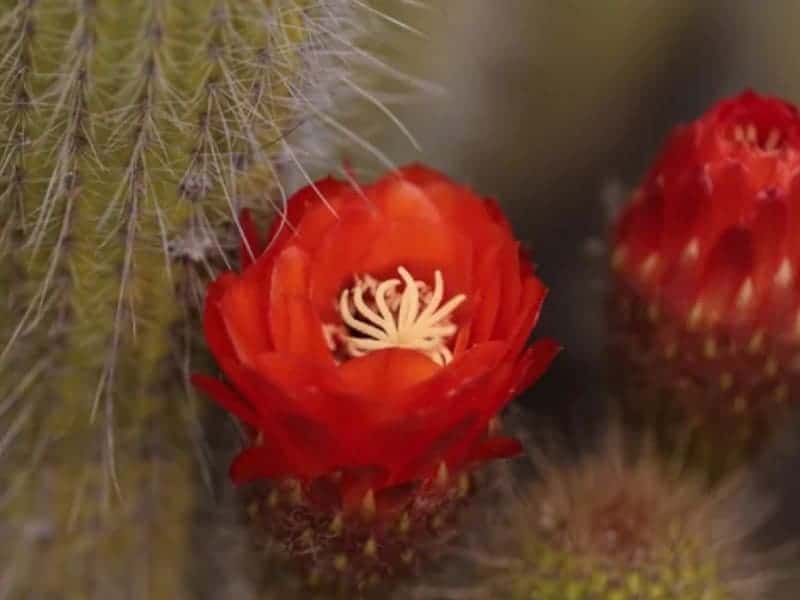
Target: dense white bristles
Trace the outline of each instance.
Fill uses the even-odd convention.
[[[796,549],[773,545],[770,551],[759,545],[757,535],[773,513],[775,505],[760,494],[755,480],[744,470],[712,486],[677,455],[671,458],[660,456],[654,446],[614,426],[601,439],[601,443],[573,456],[574,448],[534,450],[530,457],[535,473],[533,481],[516,481],[514,487],[497,488],[500,498],[490,497],[491,506],[501,505],[500,511],[483,506],[470,530],[451,551],[453,559],[445,572],[451,584],[421,585],[409,593],[410,597],[429,600],[504,597],[514,591],[533,594],[540,589],[552,590],[559,598],[588,584],[605,583],[589,598],[616,598],[629,580],[645,584],[635,598],[683,599],[688,585],[694,594],[758,600],[787,576]],[[674,564],[681,564],[685,570],[669,570]]]

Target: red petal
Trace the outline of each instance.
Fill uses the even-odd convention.
[[[270,350],[270,336],[264,312],[263,293],[261,286],[250,278],[239,277],[231,280],[224,294],[219,302],[219,310],[227,332],[239,359],[244,365],[252,366],[254,357],[258,354]]]
[[[292,447],[294,443],[288,436],[282,424],[283,415],[293,412],[302,413],[296,408],[295,397],[290,390],[285,390],[265,379],[255,372],[245,368],[236,362],[228,361],[223,361],[221,366],[237,391],[245,397],[259,417],[260,422],[259,429],[272,438],[279,441],[283,447]],[[315,417],[312,412],[309,417]]]
[[[435,410],[441,408],[446,409],[445,401],[449,401],[460,389],[473,385],[499,364],[508,351],[507,343],[493,341],[475,345],[438,371],[435,377],[425,381],[396,400],[393,406],[398,414],[410,414],[418,410],[424,411]],[[437,404],[433,403],[431,399],[437,399]]]
[[[510,233],[510,228],[505,217],[494,200],[481,198],[468,188],[457,184],[443,174],[426,166],[418,164],[411,164],[397,171],[398,176],[420,187],[433,203],[445,222],[450,222],[480,247],[489,239],[500,239]]]
[[[737,296],[745,279],[752,272],[754,253],[751,231],[741,228],[732,228],[723,233],[717,244],[712,251],[707,262],[700,295],[706,317],[715,322],[734,308]]]
[[[339,374],[336,366],[327,362],[317,362],[304,357],[276,352],[260,354],[255,361],[258,372],[279,388],[295,393],[305,388],[315,388],[331,394],[343,394],[347,392],[346,384]]]
[[[785,202],[781,199],[772,197],[761,201],[757,206],[752,225],[752,232],[755,255],[754,261],[755,267],[753,274],[756,293],[760,295],[767,293],[773,284],[775,275],[783,258],[788,254],[786,245],[788,213]]]
[[[467,458],[476,441],[486,434],[489,422],[513,396],[511,387],[513,370],[511,363],[504,363],[493,368],[470,385],[453,388],[433,410],[418,413],[420,427],[419,431],[399,429],[397,434],[405,434],[402,439],[407,440],[402,446],[404,452],[399,458],[402,462],[394,471],[393,480],[400,481],[411,478],[431,476],[442,460],[451,468],[459,468]],[[386,439],[392,439],[391,433],[387,432]],[[412,423],[406,422],[403,427],[409,427]]]
[[[561,347],[555,340],[548,338],[543,338],[527,348],[518,361],[514,376],[512,395],[520,394],[530,387],[544,374],[561,351]]]
[[[493,222],[498,225],[511,236],[512,230],[511,225],[505,215],[499,203],[493,198],[486,198],[484,201],[484,206],[487,213]]]
[[[524,289],[527,281],[536,279],[530,276],[523,278],[521,274],[522,266],[519,262],[521,258],[519,244],[510,239],[504,246],[496,267],[501,295],[500,300],[500,308],[492,336],[493,339],[508,339],[516,333],[520,312],[526,312],[529,307],[526,303],[528,299],[524,294]]]
[[[471,240],[475,248],[479,249],[490,246],[498,240],[507,238],[509,234],[508,230],[504,224],[499,224],[494,221],[494,207],[486,202],[468,189],[448,181],[429,182],[424,188],[425,192],[435,205],[444,222],[449,224]]]
[[[277,353],[261,354],[257,359],[258,374],[282,392],[281,402],[284,410],[310,416],[344,435],[350,430],[366,426],[364,418],[376,397],[361,398],[352,390],[347,388],[347,384],[334,367],[321,363],[316,363],[299,357]]]
[[[387,402],[388,398],[396,395],[412,386],[428,380],[439,372],[442,368],[421,352],[402,348],[391,348],[372,352],[363,356],[346,361],[339,368],[339,372],[351,391],[363,398],[368,398],[375,402]]]
[[[419,163],[412,163],[401,168],[396,171],[396,175],[426,190],[432,184],[442,183],[447,185],[456,186],[447,176],[438,171]]]
[[[374,243],[363,264],[364,272],[375,274],[380,277],[386,274],[396,275],[396,268],[401,265],[406,267],[415,278],[433,283],[435,269],[441,270],[445,284],[445,297],[451,297],[457,294],[469,292],[471,284],[471,260],[472,248],[470,242],[458,232],[444,224],[410,220],[386,222],[381,229],[380,236]]]
[[[788,234],[789,255],[796,265],[800,264],[800,231],[800,173],[794,179],[787,194],[788,222],[787,224]]]
[[[257,375],[235,364],[226,363],[223,368],[236,387],[247,399],[257,415],[258,422],[257,429],[262,433],[261,438],[267,446],[275,450],[274,468],[280,468],[296,476],[311,478],[321,475],[342,464],[346,464],[354,459],[351,445],[352,437],[348,437],[347,428],[333,427],[321,420],[325,415],[312,412],[304,412],[302,404],[297,397],[288,394]]]
[[[451,445],[445,457],[447,464],[459,466],[465,462],[471,450],[478,441],[487,434],[489,421],[498,414],[513,398],[515,392],[512,388],[514,367],[509,363],[504,363],[492,372],[481,389],[475,389],[473,393],[461,400],[471,410],[470,414],[474,417],[474,426]]]
[[[330,229],[314,258],[312,269],[312,298],[316,309],[325,322],[336,323],[340,318],[336,309],[336,302],[342,289],[351,284],[355,275],[369,274],[379,279],[397,277],[397,267],[404,266],[416,279],[433,283],[435,270],[441,270],[446,287],[444,296],[449,297],[469,291],[471,282],[471,246],[468,240],[448,226],[424,221],[390,221],[378,222],[362,218],[343,220]],[[457,315],[464,314],[460,307]]]
[[[738,163],[725,163],[708,168],[711,179],[711,189],[710,194],[712,206],[712,215],[711,230],[706,234],[712,239],[716,239],[721,232],[730,226],[741,223],[750,209],[755,195],[742,165]]]
[[[331,354],[323,335],[322,324],[309,299],[309,280],[311,267],[307,254],[296,247],[289,247],[280,254],[276,261],[271,282],[270,301],[270,325],[276,349],[281,352],[307,356],[316,360],[332,362]]]
[[[669,199],[664,208],[664,243],[662,249],[663,255],[668,264],[680,259],[690,241],[694,238],[700,243],[704,243],[703,232],[703,227],[706,220],[706,215],[710,215],[710,198],[708,192],[708,182],[700,168],[693,167],[681,176],[671,179],[665,183],[664,194]]]
[[[267,247],[269,251],[280,250],[288,238],[293,237],[296,233],[298,225],[304,220],[307,212],[319,206],[332,215],[330,208],[336,201],[339,195],[348,193],[353,190],[352,184],[334,179],[329,177],[299,190],[287,200],[285,213],[276,216],[271,225],[267,238]]]
[[[249,371],[236,364],[224,363],[223,368],[236,387],[249,401],[261,419],[259,429],[311,466],[319,464],[324,458],[338,465],[359,464],[363,461],[357,440],[368,434],[373,425],[369,413],[369,405],[351,393],[342,391],[343,385],[329,367],[295,357],[273,353],[258,356],[258,373]]]
[[[481,421],[477,412],[471,412],[458,418],[448,417],[436,426],[410,436],[403,455],[404,461],[393,469],[392,482],[397,483],[433,477],[441,463],[447,464],[450,469],[458,469],[461,465],[462,461],[455,457],[463,447],[471,445],[476,437],[486,430],[486,421]]]
[[[470,338],[473,343],[478,343],[490,340],[494,331],[501,303],[501,290],[502,286],[501,269],[497,267],[503,263],[500,257],[501,248],[496,246],[488,249],[478,257],[479,262],[476,268],[475,284],[474,289],[478,296],[475,300],[476,307],[471,323]]]
[[[531,386],[545,373],[561,350],[561,346],[554,340],[549,338],[545,338],[538,341],[526,349],[518,363],[517,370],[514,376],[514,382],[512,392],[515,395],[522,392]]]
[[[339,221],[328,231],[311,262],[311,271],[310,294],[313,305],[322,320],[327,323],[337,323],[339,319],[337,300],[342,289],[352,283],[354,276],[364,274],[363,264],[375,241],[381,234],[380,222],[372,215],[363,213]]]
[[[515,322],[511,327],[509,333],[509,351],[511,356],[515,356],[519,353],[529,337],[539,318],[547,290],[539,279],[535,277],[528,277],[523,283],[523,288]]]
[[[379,182],[369,190],[369,195],[373,202],[382,212],[385,218],[391,220],[419,220],[435,222],[441,221],[440,215],[435,205],[419,187],[411,182],[396,178],[387,178]]]
[[[307,252],[311,256],[315,255],[329,230],[338,223],[355,219],[362,219],[369,220],[377,217],[378,210],[363,192],[350,188],[346,192],[342,192],[330,201],[329,205],[318,205],[308,211],[297,228],[297,234],[292,241]]]
[[[221,366],[226,375],[230,380],[237,391],[245,397],[259,418],[260,424],[259,428],[273,438],[280,440],[284,446],[291,446],[290,440],[285,439],[285,433],[279,425],[279,415],[285,412],[287,405],[291,411],[291,403],[287,393],[255,372],[244,367],[237,362],[229,360],[222,360]]]
[[[509,398],[508,385],[511,369],[509,365],[498,365],[498,361],[504,353],[504,344],[487,343],[476,347],[465,353],[459,365],[457,359],[448,365],[439,376],[413,390],[408,391],[402,401],[393,403],[397,409],[396,416],[388,420],[379,434],[384,460],[393,465],[392,482],[400,482],[429,475],[443,459],[452,467],[456,466],[474,440],[485,432],[488,421]]]
[[[220,309],[220,302],[225,293],[237,281],[237,275],[230,273],[225,273],[209,285],[205,302],[203,320],[204,335],[214,357],[219,360],[223,357],[236,356],[236,351],[228,334]]]
[[[297,462],[295,473],[309,479],[321,476],[343,465],[357,459],[348,445],[348,439],[337,430],[315,419],[315,415],[298,414],[286,411],[278,415],[276,424],[283,434],[283,439],[291,443],[291,447]]]

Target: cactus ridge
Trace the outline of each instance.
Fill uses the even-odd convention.
[[[313,157],[294,148],[305,124],[321,120],[343,133],[335,112],[342,99],[341,77],[356,84],[358,68],[381,66],[358,48],[356,37],[374,32],[361,1],[345,0],[0,0],[0,373],[0,528],[13,542],[0,551],[0,588],[39,594],[59,590],[64,597],[156,597],[183,598],[180,561],[190,558],[185,524],[192,510],[192,455],[204,453],[194,401],[186,383],[197,350],[198,314],[207,280],[228,263],[239,238],[236,216],[248,205],[263,216],[282,207],[272,196],[287,197],[282,180],[290,163],[305,173]]]

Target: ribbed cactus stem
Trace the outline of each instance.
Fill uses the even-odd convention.
[[[55,591],[63,598],[181,598],[189,588],[180,560],[191,558],[188,523],[193,504],[191,434],[193,409],[186,382],[205,282],[237,243],[236,216],[247,204],[264,212],[270,194],[279,184],[277,162],[293,151],[283,139],[313,111],[299,92],[321,78],[310,70],[323,64],[307,56],[327,51],[314,19],[351,6],[297,0],[0,0],[0,342],[0,534],[5,541],[0,552],[0,593],[42,595]]]

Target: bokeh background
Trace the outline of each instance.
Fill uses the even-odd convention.
[[[418,151],[399,128],[383,128],[369,139],[397,164],[419,160],[442,170],[485,195],[495,196],[508,212],[518,236],[533,250],[541,276],[551,290],[537,334],[554,335],[566,347],[553,369],[524,401],[529,410],[580,428],[602,423],[607,364],[603,289],[606,273],[603,243],[614,206],[634,186],[674,123],[698,117],[713,101],[749,88],[800,102],[800,40],[795,31],[800,19],[800,2],[789,0],[762,2],[741,0],[434,0],[424,3],[383,0],[381,7],[420,32],[387,42],[389,61],[440,89],[411,100],[400,98],[396,112],[420,145]],[[764,534],[771,542],[800,540],[800,498],[798,426],[763,458],[757,469],[765,490],[776,498],[779,512]],[[369,159],[355,161],[369,173]]]

